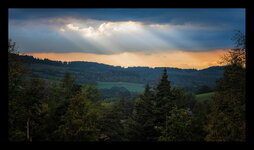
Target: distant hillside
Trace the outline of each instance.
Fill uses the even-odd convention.
[[[27,69],[31,70],[29,77],[34,76],[40,77],[46,79],[54,79],[58,80],[62,78],[66,70],[68,70],[71,72],[72,76],[76,77],[77,82],[82,84],[87,83],[91,83],[96,84],[99,82],[126,82],[143,84],[144,85],[148,83],[152,86],[156,85],[160,78],[162,73],[163,67],[150,68],[148,67],[133,67],[125,68],[118,66],[113,66],[92,62],[77,61],[66,63],[68,62],[53,61],[46,59],[36,59],[31,56],[21,56],[24,61]],[[171,82],[171,86],[175,86],[182,87],[187,89],[204,85],[213,86],[217,79],[223,76],[223,67],[216,66],[214,67],[210,67],[202,70],[190,69],[167,68],[168,78]]]

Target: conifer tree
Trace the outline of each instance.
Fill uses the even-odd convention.
[[[68,99],[77,94],[81,92],[81,85],[77,84],[75,80],[76,79],[72,77],[69,71],[66,71],[65,75],[64,73],[64,77],[61,84],[62,88],[64,88],[65,92],[65,96],[67,100]]]
[[[169,82],[166,68],[164,68],[162,77],[157,87],[157,91],[158,89],[156,96],[158,99],[162,99],[165,98],[169,99],[170,97],[170,87],[171,89],[170,84],[170,80]]]
[[[136,100],[134,108],[133,115],[130,121],[131,124],[129,124],[131,129],[129,134],[131,134],[130,140],[139,141],[152,141],[156,140],[157,134],[157,133],[154,128],[154,116],[153,112],[154,106],[154,98],[155,98],[153,93],[150,89],[149,85],[147,83],[144,93],[139,97],[140,98]]]
[[[173,106],[173,102],[171,99],[171,91],[170,82],[168,79],[167,71],[166,68],[164,68],[162,77],[158,85],[156,91],[157,89],[156,97],[154,113],[156,117],[155,124],[157,126],[164,126],[166,118],[166,117],[168,113],[171,109]]]

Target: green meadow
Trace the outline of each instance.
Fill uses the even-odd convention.
[[[116,87],[123,87],[130,91],[130,92],[134,92],[141,93],[144,91],[144,84],[133,83],[127,82],[103,82],[97,81],[97,82],[99,89],[109,89],[115,86]]]
[[[197,102],[198,101],[203,102],[211,100],[212,96],[214,93],[215,92],[207,92],[209,93],[204,93],[196,95]]]

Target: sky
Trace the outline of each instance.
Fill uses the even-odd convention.
[[[234,47],[234,43],[231,39],[236,29],[245,33],[245,9],[237,8],[232,9],[226,8],[209,9],[171,8],[138,8],[110,8],[96,8],[72,9],[68,8],[62,9],[31,9],[33,8],[21,9],[14,8],[8,10],[8,35],[16,44],[19,52],[23,54],[31,55],[37,58],[65,61],[89,61],[124,67],[137,66],[191,68],[200,69],[218,65],[221,56],[225,54],[227,50]]]

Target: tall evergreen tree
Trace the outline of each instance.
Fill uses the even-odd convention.
[[[158,90],[156,94],[156,97],[159,99],[167,98],[168,100],[170,97],[170,90],[171,86],[170,85],[170,81],[168,79],[167,71],[165,67],[163,71],[162,77],[158,85],[157,86],[157,90]]]
[[[147,83],[144,93],[139,97],[140,98],[136,100],[133,113],[132,120],[130,120],[129,129],[130,140],[139,141],[152,141],[156,140],[157,134],[157,133],[154,128],[154,122],[155,120],[153,112],[154,106],[154,97],[155,99],[153,92],[149,90],[151,89]]]
[[[166,117],[168,113],[171,109],[173,106],[173,102],[171,99],[172,94],[171,93],[170,80],[169,82],[166,68],[164,68],[162,77],[157,87],[156,99],[155,104],[154,113],[156,117],[155,124],[157,126],[164,126],[165,124]]]
[[[64,88],[65,92],[66,99],[70,98],[78,93],[82,92],[81,91],[81,85],[77,84],[75,80],[76,79],[72,77],[69,71],[65,71],[67,72],[65,73],[63,79],[61,83],[62,88]]]

